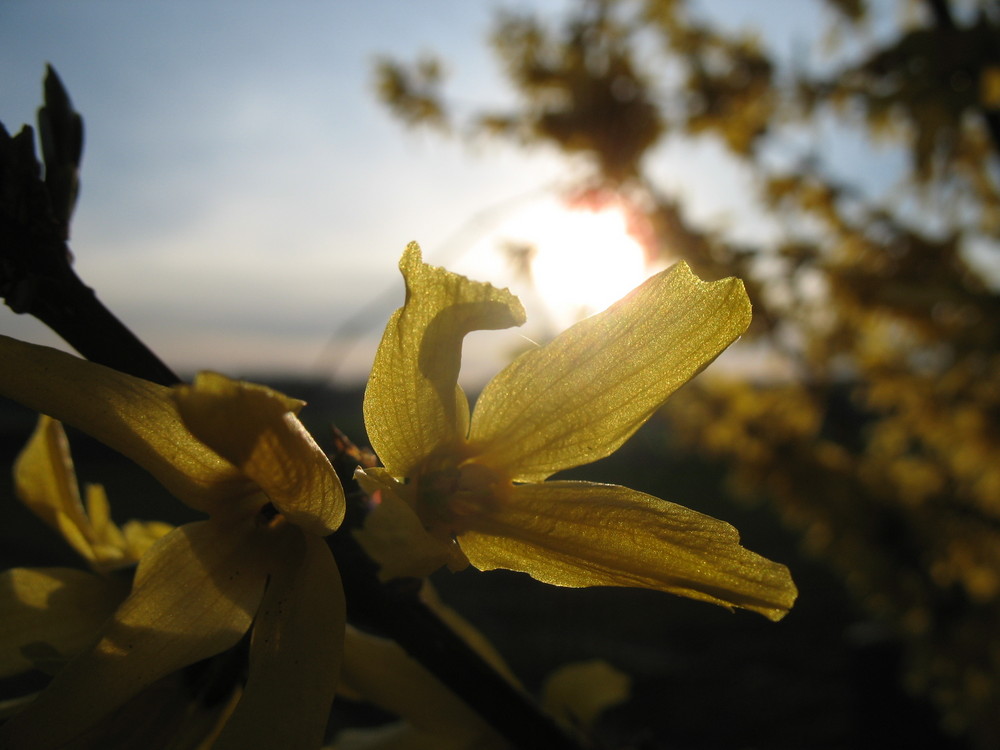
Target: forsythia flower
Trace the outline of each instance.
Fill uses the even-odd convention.
[[[740,547],[736,530],[724,522],[625,487],[577,481],[545,481],[551,474],[607,456],[623,444],[678,387],[707,365],[748,327],[751,307],[739,279],[702,283],[683,262],[653,277],[609,309],[570,328],[547,345],[521,355],[485,387],[470,418],[467,399],[457,384],[463,338],[468,332],[523,324],[524,310],[512,294],[423,263],[419,248],[411,243],[399,264],[406,282],[406,303],[391,317],[377,353],[365,396],[364,411],[369,438],[385,468],[359,470],[358,479],[380,501],[359,539],[382,566],[382,577],[425,574],[442,564],[523,571],[546,583],[574,587],[608,585],[652,588],[730,607],[742,607],[779,620],[790,608],[797,593],[786,568]]]
[[[136,563],[153,542],[173,529],[166,523],[130,521],[121,529],[111,521],[107,498],[101,485],[88,485],[84,509],[65,435],[60,422],[42,415],[31,438],[15,463],[14,477],[17,496],[32,511],[61,534],[95,573],[69,568],[16,568],[0,573],[0,677],[7,677],[37,666],[49,667],[79,653],[92,642],[104,623],[128,594],[127,582],[104,574]],[[24,655],[34,650],[34,659]]]
[[[53,748],[67,744],[162,677],[235,646],[251,628],[247,685],[213,748],[317,748],[321,743],[342,654],[345,605],[337,567],[323,537],[338,527],[345,511],[344,493],[330,463],[295,416],[303,404],[271,390],[203,372],[192,385],[167,388],[52,350],[0,336],[0,393],[89,433],[143,466],[184,503],[208,514],[209,520],[182,525],[156,542],[140,560],[130,594],[103,628],[98,643],[67,664],[32,704],[0,729],[0,746],[13,750]]]

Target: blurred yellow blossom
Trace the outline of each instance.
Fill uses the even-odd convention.
[[[572,728],[592,729],[599,716],[607,710],[626,701],[631,692],[631,678],[601,658],[566,664],[547,677],[543,690],[543,705],[548,712],[565,726]]]
[[[345,607],[336,564],[322,537],[339,527],[344,513],[344,493],[328,460],[295,416],[303,404],[265,388],[203,372],[192,385],[170,389],[52,350],[0,336],[0,393],[83,430],[142,465],[187,505],[207,513],[209,520],[182,525],[157,541],[140,560],[130,594],[103,628],[96,644],[66,665],[32,705],[0,729],[0,745],[11,750],[55,748],[70,742],[164,676],[235,646],[251,628],[248,677],[243,693],[213,748],[317,748],[321,743],[342,654]]]
[[[786,568],[740,547],[736,530],[724,522],[625,487],[576,481],[545,481],[552,473],[597,460],[615,451],[658,409],[670,394],[708,364],[748,327],[751,307],[739,279],[703,283],[682,263],[652,278],[604,312],[576,324],[547,345],[523,354],[486,385],[470,418],[467,399],[457,383],[463,337],[474,330],[500,329],[524,323],[523,307],[511,293],[423,263],[419,247],[411,243],[399,264],[406,282],[406,303],[391,317],[377,353],[365,396],[364,411],[369,438],[385,468],[359,470],[358,479],[380,501],[358,538],[382,566],[383,577],[425,574],[445,563],[456,569],[469,563],[482,570],[501,568],[525,572],[543,582],[572,587],[607,585],[652,588],[726,606],[747,608],[777,620],[789,610],[797,593]]]

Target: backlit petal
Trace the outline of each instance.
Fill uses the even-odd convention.
[[[213,745],[214,750],[269,750],[276,748],[291,750],[315,750],[322,742],[338,679],[343,652],[346,609],[339,574],[331,552],[322,539],[290,526],[282,550],[275,555],[280,564],[273,570],[253,628],[248,679],[243,695],[218,740]]]
[[[68,664],[26,711],[0,728],[0,746],[44,750],[61,746],[166,674],[220,652],[236,644],[247,631],[263,595],[270,559],[258,542],[261,533],[250,520],[239,528],[210,521],[184,525],[159,541],[140,562],[131,594],[117,611],[96,646]]]
[[[127,556],[131,559],[138,560],[150,549],[155,542],[173,530],[173,526],[167,523],[159,521],[144,521],[130,520],[123,525],[122,530],[125,541],[125,548]]]
[[[91,484],[86,486],[86,508],[93,540],[94,569],[100,572],[108,571],[127,566],[138,562],[139,557],[130,555],[123,533],[113,521],[110,514],[110,505],[103,485]]]
[[[506,328],[524,323],[524,311],[519,301],[511,293],[423,263],[419,247],[411,242],[399,264],[406,283],[406,301],[390,318],[378,349],[365,395],[364,408],[365,423],[370,441],[380,459],[395,477],[408,476],[414,466],[438,448],[454,444],[466,436],[469,405],[457,384],[463,339],[470,331]]]
[[[6,677],[30,669],[33,663],[22,652],[22,648],[34,644],[44,644],[67,659],[79,653],[95,641],[103,625],[128,594],[127,584],[79,570],[63,568],[46,568],[30,569],[16,568],[0,573],[0,677]]]
[[[81,359],[48,347],[38,346],[0,335],[0,393],[34,410],[54,417],[87,433],[131,459],[151,473],[178,498],[193,508],[206,510],[221,499],[244,494],[252,489],[249,482],[230,464],[190,435],[180,418],[169,389]]]
[[[542,582],[569,587],[616,586],[651,588],[725,606],[749,609],[776,620],[785,615],[797,596],[788,569],[740,546],[738,532],[727,523],[637,491],[614,485],[556,481],[515,486],[507,499],[488,514],[469,521],[473,528],[458,539],[471,564],[482,570],[501,568],[528,573]]]
[[[483,462],[505,471],[516,481],[540,481],[555,472],[605,457],[622,445],[673,392],[710,362],[746,329],[751,318],[750,304],[741,281],[731,278],[709,284],[698,279],[683,262],[654,277],[602,313],[578,323],[541,348],[523,354],[487,385],[475,406],[469,440]]]
[[[123,535],[111,519],[109,506],[103,487],[99,485],[87,485],[85,510],[82,504],[67,440],[61,423],[45,415],[40,415],[35,431],[16,461],[14,469],[16,491],[22,502],[62,535],[65,540],[85,559],[93,570],[103,572],[135,563],[139,557],[129,556]]]
[[[14,469],[15,488],[19,499],[41,519],[60,532],[66,541],[88,562],[94,563],[91,525],[84,511],[67,439],[61,423],[42,414],[30,439],[18,457]]]
[[[180,414],[191,433],[238,468],[259,486],[278,509],[295,523],[318,535],[328,535],[340,525],[345,511],[344,493],[330,462],[295,415],[302,403],[263,386],[232,380],[218,373],[200,373],[192,386],[177,386],[175,396]],[[214,509],[217,513],[226,510],[221,506]]]

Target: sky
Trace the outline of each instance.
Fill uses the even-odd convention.
[[[475,148],[429,134],[408,132],[375,100],[372,63],[380,54],[408,60],[429,49],[451,62],[447,92],[465,107],[501,106],[514,100],[486,43],[498,2],[376,0],[279,3],[176,0],[136,3],[119,0],[2,0],[0,9],[0,119],[11,133],[35,119],[46,62],[54,65],[86,123],[81,192],[70,237],[78,273],[110,308],[170,365],[183,374],[210,368],[238,376],[264,372],[355,381],[366,377],[384,322],[403,299],[397,263],[406,242],[420,241],[427,260],[522,293],[499,259],[492,233],[574,176],[574,167],[549,151],[524,152],[495,142]],[[721,210],[718,201],[741,192],[746,176],[727,168],[709,147],[666,147],[659,161],[667,182],[690,197],[695,214]],[[775,0],[749,4],[720,0],[708,6],[729,24],[764,20],[773,40],[788,50],[814,20]],[[478,383],[534,334],[529,330],[472,335],[466,350],[465,381]],[[1,308],[0,332],[53,346],[59,340],[36,321]],[[565,0],[501,3],[556,13]],[[530,319],[545,316],[525,300]]]

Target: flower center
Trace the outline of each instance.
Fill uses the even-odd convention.
[[[258,528],[262,528],[274,530],[285,525],[286,521],[285,516],[271,503],[269,502],[260,508],[254,519]]]
[[[488,466],[469,461],[457,466],[452,465],[426,471],[419,474],[417,482],[417,511],[428,530],[445,534],[450,537],[461,533],[467,529],[469,520],[475,516],[496,507],[501,501],[509,481]]]

